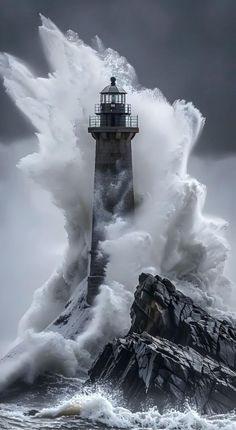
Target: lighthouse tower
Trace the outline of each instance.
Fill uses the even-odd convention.
[[[88,130],[96,141],[94,189],[92,232],[90,257],[90,273],[88,279],[88,291],[87,300],[90,305],[98,292],[98,288],[104,280],[108,261],[108,257],[100,246],[101,241],[106,240],[106,226],[111,223],[116,215],[126,216],[134,210],[133,176],[132,167],[131,141],[138,131],[138,116],[131,116],[131,106],[126,103],[126,92],[116,84],[116,78],[112,76],[110,85],[106,86],[100,93],[100,104],[95,105],[95,115],[89,117],[89,126]]]

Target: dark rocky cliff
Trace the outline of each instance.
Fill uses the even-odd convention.
[[[155,404],[161,409],[170,406],[182,407],[186,399],[202,413],[222,413],[236,408],[236,375],[235,371],[236,357],[236,330],[225,321],[219,321],[194,304],[192,300],[176,290],[173,284],[168,279],[162,279],[158,276],[141,274],[135,295],[135,299],[131,309],[132,325],[129,333],[125,338],[115,340],[107,345],[89,373],[91,381],[111,381],[123,389],[128,401],[132,403],[133,399],[141,401],[147,399]]]

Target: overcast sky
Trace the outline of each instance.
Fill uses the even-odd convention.
[[[193,101],[207,119],[206,127],[196,150],[197,155],[214,158],[236,153],[235,88],[235,45],[236,0],[0,0],[0,51],[9,52],[27,61],[41,74],[47,73],[47,68],[38,37],[39,14],[40,12],[51,18],[63,31],[70,29],[77,31],[82,39],[89,43],[96,34],[100,36],[106,46],[110,46],[124,55],[135,68],[141,85],[152,87],[158,86],[171,102],[179,98]],[[0,141],[8,142],[12,139],[28,135],[32,130],[8,98],[1,87],[0,100],[1,109],[0,122]]]

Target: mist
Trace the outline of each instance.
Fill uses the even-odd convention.
[[[189,168],[190,173],[199,179],[199,181],[205,184],[207,188],[207,194],[205,210],[208,213],[213,216],[225,219],[228,223],[228,226],[226,235],[230,245],[231,250],[225,267],[227,275],[235,284],[236,280],[236,268],[234,263],[236,252],[236,229],[235,225],[236,213],[236,203],[234,198],[236,178],[236,158],[231,156],[220,159],[211,159],[209,158],[203,159],[194,155],[190,157]]]
[[[59,266],[62,259],[66,242],[66,235],[64,229],[64,217],[53,204],[47,192],[41,189],[21,172],[17,166],[20,159],[27,154],[33,152],[36,148],[35,139],[32,135],[32,139],[23,141],[15,141],[10,146],[0,145],[1,173],[0,177],[1,211],[0,233],[1,237],[0,245],[1,287],[0,314],[0,351],[2,355],[16,337],[18,324],[20,319],[31,303],[34,291],[44,283],[55,268]]]

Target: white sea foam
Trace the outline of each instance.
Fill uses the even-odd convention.
[[[102,424],[103,428],[133,429],[180,430],[236,430],[236,414],[233,412],[229,414],[211,416],[201,416],[194,410],[187,406],[183,412],[172,409],[160,414],[156,408],[146,408],[139,412],[133,412],[125,407],[119,406],[119,401],[109,395],[101,392],[77,395],[72,398],[61,403],[57,406],[43,409],[37,413],[35,417],[27,417],[23,415],[26,410],[18,406],[12,410],[12,408],[1,406],[0,411],[0,423],[10,422],[12,430],[20,428],[27,429],[32,428],[37,429],[41,429],[42,427],[63,429],[65,426],[65,420],[61,417],[66,416],[66,427],[69,428],[84,428],[84,424],[92,428],[97,428],[97,424]],[[70,419],[70,415],[75,415],[71,418]],[[78,421],[75,417],[78,416]]]
[[[93,394],[77,395],[70,400],[60,404],[56,407],[44,409],[37,414],[35,418],[46,418],[53,419],[60,416],[77,415],[86,420],[88,419],[95,423],[100,423],[108,427],[115,428],[127,428],[131,429],[136,428],[176,430],[218,430],[216,429],[232,430],[236,429],[236,417],[235,413],[225,415],[221,415],[213,417],[205,417],[200,415],[194,410],[188,407],[182,412],[175,410],[170,410],[162,414],[158,412],[157,408],[153,407],[139,412],[132,412],[128,409],[118,405],[115,399],[98,392]]]
[[[64,36],[50,20],[43,17],[40,35],[51,70],[47,78],[37,78],[25,64],[9,54],[1,55],[0,67],[6,89],[19,108],[29,119],[37,131],[38,152],[24,157],[19,164],[20,168],[50,193],[56,206],[63,212],[68,239],[68,246],[63,265],[34,295],[32,304],[20,322],[20,337],[31,336],[39,356],[50,357],[42,365],[29,347],[26,362],[31,363],[29,379],[62,360],[60,371],[73,375],[78,368],[87,368],[101,347],[113,337],[123,335],[129,328],[129,309],[139,273],[144,270],[149,270],[172,278],[202,305],[208,307],[210,302],[212,312],[223,312],[230,315],[230,299],[233,287],[224,274],[224,267],[229,248],[225,238],[226,222],[203,215],[206,191],[204,186],[187,173],[188,157],[202,129],[205,120],[192,103],[177,100],[173,105],[169,104],[160,91],[137,87],[135,72],[125,59],[111,49],[105,49],[97,39],[97,49],[86,46],[73,31]],[[106,285],[102,287],[96,301],[91,320],[75,341],[63,340],[64,357],[60,349],[62,338],[57,333],[45,334],[34,333],[45,328],[63,308],[69,298],[87,274],[88,253],[90,244],[91,216],[95,143],[87,132],[88,117],[93,110],[97,95],[108,82],[111,75],[115,75],[128,94],[128,98],[134,112],[139,114],[140,132],[132,142],[135,197],[137,207],[134,221],[122,220],[118,213],[110,225],[106,226],[107,238],[101,245],[110,256],[107,271]],[[226,291],[229,301],[225,301]]]

